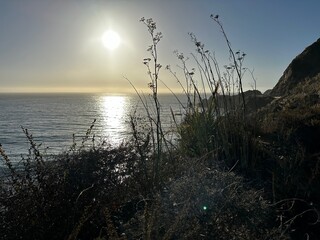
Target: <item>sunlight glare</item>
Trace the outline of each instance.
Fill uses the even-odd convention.
[[[114,50],[114,49],[118,48],[121,42],[120,36],[116,32],[112,30],[107,30],[109,31],[104,32],[101,39],[103,46],[110,50]]]
[[[121,132],[124,132],[126,128],[125,123],[126,114],[127,108],[127,101],[126,97],[122,96],[103,96],[101,99],[101,107],[103,118],[105,128],[104,131],[107,136],[112,137],[109,139],[115,142],[113,143],[120,143],[121,137],[122,139]]]

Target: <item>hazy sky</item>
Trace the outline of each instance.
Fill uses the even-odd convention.
[[[23,0],[0,0],[0,92],[53,92],[57,91],[76,92],[98,91],[103,92],[124,92],[131,88],[125,77],[129,78],[137,88],[145,88],[149,80],[142,59],[149,56],[146,50],[151,41],[145,26],[139,22],[140,17],[153,18],[157,23],[158,30],[165,36],[159,44],[159,53],[160,63],[164,66],[169,64],[179,73],[179,68],[174,67],[179,63],[172,51],[178,50],[188,55],[195,49],[187,33],[192,31],[208,48],[214,52],[221,66],[228,63],[228,52],[222,35],[217,26],[210,18],[210,14],[219,14],[219,18],[222,22],[234,49],[243,51],[247,54],[245,66],[254,70],[258,89],[265,90],[274,86],[291,60],[305,48],[320,37],[320,0],[149,0]],[[119,48],[112,51],[105,48],[101,41],[102,33],[111,28],[119,34],[122,40]],[[177,86],[175,80],[163,69],[160,76],[173,90]],[[249,78],[244,85],[250,89],[251,81]]]

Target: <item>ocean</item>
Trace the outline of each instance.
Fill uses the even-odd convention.
[[[0,143],[8,156],[14,161],[19,161],[22,155],[27,155],[29,147],[28,141],[21,127],[27,129],[37,144],[41,144],[40,150],[49,155],[60,153],[69,149],[73,142],[73,133],[77,142],[80,143],[86,132],[96,118],[93,130],[97,141],[105,140],[113,146],[119,145],[129,137],[132,131],[129,123],[130,117],[133,113],[143,120],[147,116],[146,111],[138,96],[133,94],[123,95],[125,94],[0,94]],[[176,121],[181,121],[184,112],[183,108],[174,95],[170,94],[160,94],[159,99],[161,106],[161,120],[165,130],[169,132],[174,125],[170,108],[176,116]],[[145,95],[151,115],[154,111],[153,103],[149,95]],[[182,104],[186,106],[186,97],[182,95],[177,95]]]

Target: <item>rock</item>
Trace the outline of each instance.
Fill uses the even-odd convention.
[[[258,90],[250,90],[246,91],[243,93],[246,99],[247,96],[248,97],[253,97],[260,96],[263,94]]]
[[[243,92],[244,100],[245,100],[246,112],[248,114],[255,112],[261,108],[264,107],[272,101],[274,100],[274,97],[270,96],[266,96],[262,94],[259,90],[250,90]],[[235,109],[242,108],[243,104],[243,97],[238,94],[236,95],[225,95],[227,96],[220,95],[216,96],[217,103],[219,104],[220,108],[225,108],[230,110]],[[209,102],[212,101],[212,97],[210,97]]]
[[[317,41],[308,47],[291,62],[276,85],[269,94],[272,96],[285,96],[291,93],[297,86],[302,84],[307,80],[313,79],[315,77],[320,74],[320,37]]]
[[[269,96],[272,90],[273,89],[269,89],[267,90],[262,94],[265,96]]]
[[[246,97],[245,99],[247,112],[250,113],[254,112],[266,106],[274,100],[274,97],[270,96],[266,96],[261,94],[261,95]]]

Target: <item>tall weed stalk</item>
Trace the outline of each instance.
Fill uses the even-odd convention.
[[[148,85],[152,92],[152,99],[153,99],[156,111],[156,122],[155,120],[156,130],[156,160],[154,164],[154,172],[153,170],[155,184],[158,185],[159,181],[160,174],[160,169],[159,167],[161,159],[162,151],[162,145],[163,137],[161,133],[162,129],[161,124],[161,113],[159,100],[158,95],[159,73],[162,66],[158,61],[158,55],[157,46],[160,41],[162,37],[162,32],[156,32],[156,24],[151,18],[147,19],[141,18],[140,21],[145,24],[152,40],[152,44],[148,47],[147,51],[150,52],[152,59],[148,58],[144,59],[144,63],[148,70],[148,74],[151,81]]]
[[[182,53],[174,51],[180,63],[179,67],[182,71],[182,81],[169,65],[166,67],[178,82],[186,95],[188,100],[186,117],[182,124],[178,127],[178,132],[180,136],[180,147],[183,154],[191,156],[199,156],[208,155],[208,157],[215,156],[226,164],[229,168],[233,168],[240,163],[242,170],[254,165],[253,161],[255,152],[251,147],[254,142],[254,131],[250,130],[246,116],[246,109],[245,96],[243,90],[243,81],[246,70],[244,67],[245,53],[238,51],[234,51],[222,24],[217,16],[210,15],[217,24],[223,36],[228,48],[230,63],[221,67],[214,54],[206,48],[204,44],[198,40],[194,33],[189,33],[191,40],[195,47],[195,53],[191,53],[191,59],[194,67],[189,67],[191,60]]]

